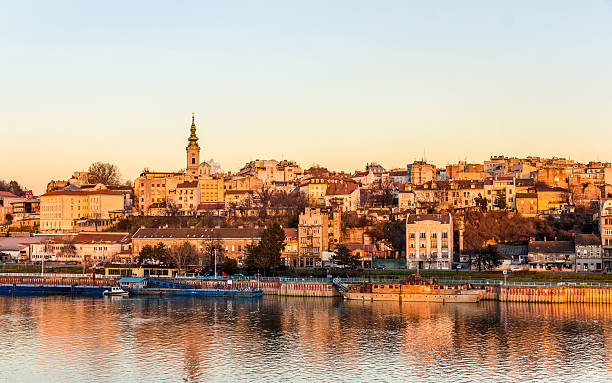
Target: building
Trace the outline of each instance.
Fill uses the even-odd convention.
[[[515,179],[511,176],[497,176],[495,177],[488,177],[484,182],[484,189],[485,193],[484,195],[487,199],[489,210],[515,210]]]
[[[128,233],[108,232],[82,232],[73,236],[53,238],[43,242],[30,244],[30,260],[33,262],[52,261],[50,262],[100,264],[112,262],[119,253],[130,248],[130,237]]]
[[[285,266],[290,267],[299,267],[298,246],[298,229],[292,228],[284,228],[285,236],[285,247],[281,254],[282,261]]]
[[[263,229],[255,228],[161,228],[157,229],[153,228],[140,228],[132,237],[132,253],[134,258],[138,256],[143,247],[147,245],[153,247],[161,242],[168,248],[177,248],[186,242],[195,246],[197,251],[203,252],[212,245],[221,249],[222,254],[218,254],[219,258],[219,263],[223,256],[238,260],[238,265],[242,265],[246,255],[246,246],[258,242],[261,236]]]
[[[485,178],[484,165],[480,164],[469,164],[464,161],[460,161],[455,165],[450,164],[446,166],[446,180],[481,180]]]
[[[271,160],[256,160],[248,163],[237,173],[238,176],[245,177],[252,176],[260,180],[265,185],[270,185],[278,183],[296,183],[303,175],[302,169],[294,162],[285,160],[281,161]]]
[[[612,259],[612,198],[601,199],[600,206],[599,221],[600,227],[601,241],[603,254],[604,258],[608,259]]]
[[[575,234],[575,250],[576,254],[575,259],[576,264],[575,269],[577,271],[601,271],[603,266],[601,241],[600,238],[593,234]]]
[[[326,189],[325,202],[325,206],[344,212],[349,211],[355,211],[359,207],[360,201],[360,195],[359,186],[355,183],[335,183],[329,185]]]
[[[181,215],[194,215],[200,203],[200,183],[196,180],[194,181],[186,181],[181,183],[176,186],[175,190],[171,191],[168,200],[168,206],[173,208],[178,213]]]
[[[436,167],[423,161],[414,161],[410,166],[410,171],[411,183],[414,185],[421,185],[432,181],[436,181]]]
[[[298,237],[299,241],[298,246],[298,259],[299,267],[313,267],[320,265],[323,251],[328,251],[329,245],[329,218],[327,214],[319,209],[313,208],[306,208],[304,212],[299,215]]]
[[[313,177],[308,177],[302,180],[299,185],[299,192],[303,194],[307,199],[310,205],[314,207],[325,207],[326,203],[327,187],[332,184],[355,183],[354,180],[335,177],[323,177],[311,176]]]
[[[528,261],[530,269],[541,270],[546,270],[569,271],[574,270],[575,264],[575,260],[574,243],[571,241],[558,241],[530,241],[528,251]]]
[[[407,269],[429,269],[448,270],[452,268],[453,256],[453,224],[451,214],[409,214],[406,220],[406,231],[407,265]]]
[[[112,220],[110,214],[111,211],[120,210],[124,210],[124,197],[121,193],[104,189],[87,191],[75,190],[59,190],[47,193],[40,197],[40,230],[43,232],[73,232],[80,226],[88,226],[103,227],[110,224]]]
[[[538,197],[537,193],[516,193],[515,199],[516,211],[520,214],[526,217],[536,217],[538,214]]]

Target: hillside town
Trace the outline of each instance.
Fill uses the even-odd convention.
[[[367,162],[364,169],[348,173],[315,166],[305,169],[291,160],[257,160],[248,162],[237,172],[223,172],[204,160],[193,115],[186,146],[186,168],[178,170],[144,170],[134,181],[121,183],[115,165],[96,163],[87,171],[75,171],[67,180],[49,180],[45,194],[36,196],[16,183],[0,181],[0,250],[3,262],[29,263],[54,262],[94,266],[132,265],[142,258],[143,250],[162,245],[169,249],[188,243],[201,253],[213,249],[215,258],[198,264],[203,268],[211,268],[225,259],[234,259],[238,268],[246,266],[249,249],[260,241],[263,232],[273,221],[281,226],[285,236],[279,267],[291,269],[336,267],[338,249],[350,253],[355,267],[421,270],[482,269],[607,272],[612,267],[612,164],[608,162],[581,163],[562,158],[492,156],[482,163],[461,162],[439,166],[422,160],[409,163],[403,168],[386,169],[381,163]]]

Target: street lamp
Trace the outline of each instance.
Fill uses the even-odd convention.
[[[217,249],[218,248],[214,247],[214,273],[215,279],[217,276]]]

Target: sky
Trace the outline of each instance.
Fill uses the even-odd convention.
[[[185,168],[185,152],[192,111],[196,116],[203,160],[213,158],[226,171],[236,171],[248,161],[258,159],[291,159],[305,168],[317,164],[336,170],[354,171],[373,161],[392,169],[423,158],[438,165],[464,160],[480,162],[496,154],[558,156],[583,161],[612,159],[612,0],[566,1],[442,1],[170,1],[0,1],[0,179],[15,180],[41,194],[49,180],[66,179],[97,161],[116,163],[125,179],[134,180],[144,167],[162,172]]]

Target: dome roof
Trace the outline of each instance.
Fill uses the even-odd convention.
[[[205,166],[210,167],[210,165],[205,161],[199,164],[201,165],[198,166]]]

